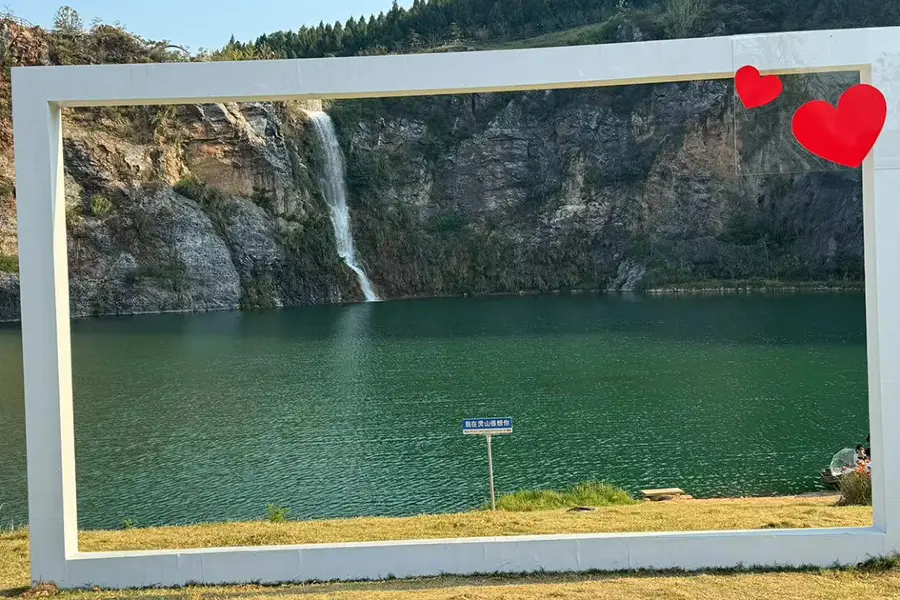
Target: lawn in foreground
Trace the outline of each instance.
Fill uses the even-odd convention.
[[[573,513],[561,509],[529,512],[486,511],[401,518],[366,518],[275,523],[263,522],[226,523],[111,531],[86,531],[79,534],[80,548],[89,551],[102,551],[347,542],[548,534],[757,529],[832,527],[867,527],[872,525],[872,507],[836,507],[836,497],[813,497],[809,498],[773,498],[734,500],[691,500],[664,502],[643,502],[632,505],[600,507],[593,512]]]
[[[864,527],[872,525],[871,507],[836,507],[834,498],[771,498],[728,500],[692,500],[605,507],[589,513],[570,513],[560,510],[521,513],[484,511],[449,515],[432,515],[404,518],[366,518],[343,520],[275,523],[232,523],[111,531],[88,531],[78,534],[82,551],[318,543],[537,534],[829,527]],[[189,588],[182,590],[151,590],[124,592],[80,592],[75,595],[88,599],[125,598],[265,598],[317,600],[326,598],[425,599],[573,598],[668,597],[713,598],[900,598],[900,569],[890,568],[875,572],[839,571],[792,573],[750,573],[723,575],[572,575],[512,577],[450,577],[408,581],[268,587]],[[26,590],[29,580],[26,532],[0,535],[0,595],[17,595]]]
[[[500,600],[629,600],[638,599],[745,600],[749,599],[818,600],[893,600],[900,597],[900,567],[870,571],[859,569],[784,573],[690,574],[600,574],[534,575],[510,577],[451,577],[364,583],[276,586],[192,587],[179,590],[106,591],[65,593],[60,595],[77,600],[149,599],[162,600]],[[27,597],[42,597],[28,592]]]

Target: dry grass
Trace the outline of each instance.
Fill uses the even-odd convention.
[[[840,478],[839,487],[841,495],[841,503],[847,505],[871,506],[872,502],[872,482],[870,474],[854,472],[846,475]]]
[[[483,511],[442,515],[428,515],[406,518],[367,518],[276,523],[254,522],[184,526],[80,533],[81,548],[90,551],[268,545],[422,539],[541,534],[748,529],[860,526],[872,526],[871,507],[835,507],[836,497],[812,497],[814,498],[680,501],[605,507],[589,513],[571,513],[561,510],[527,512]]]
[[[608,507],[587,514],[552,511],[522,513],[484,512],[404,518],[367,518],[329,521],[272,523],[234,523],[79,533],[81,548],[86,551],[315,543],[561,533],[615,532],[864,526],[873,524],[870,507],[837,507],[833,497],[687,501]],[[72,595],[89,600],[113,598],[267,599],[278,600],[370,599],[377,600],[444,600],[568,598],[702,598],[717,599],[768,598],[900,598],[900,570],[890,569],[877,572],[845,571],[681,575],[665,574],[617,575],[548,575],[521,577],[438,578],[409,581],[269,587],[252,586],[121,592],[82,592]],[[0,596],[21,594],[28,584],[27,534],[22,531],[0,535]]]
[[[191,588],[180,590],[150,590],[119,592],[83,592],[65,595],[76,600],[103,600],[144,598],[162,600],[484,600],[655,600],[662,599],[729,600],[768,599],[789,600],[890,600],[900,597],[900,570],[872,573],[853,571],[830,571],[795,573],[757,573],[678,575],[659,574],[619,575],[574,575],[524,576],[513,579],[501,577],[450,577],[403,581],[270,587],[254,586]]]

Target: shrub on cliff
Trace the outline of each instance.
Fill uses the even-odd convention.
[[[173,190],[177,193],[196,202],[200,202],[206,193],[207,189],[206,184],[193,177],[189,176],[181,179],[173,186]]]
[[[113,203],[105,196],[98,194],[92,197],[90,202],[91,212],[92,216],[103,216],[109,214],[113,209]]]
[[[14,256],[4,255],[0,254],[0,272],[17,273],[19,268],[19,264],[18,257]]]

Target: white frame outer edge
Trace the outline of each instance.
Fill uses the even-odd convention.
[[[114,588],[165,585],[370,579],[489,572],[561,571],[851,564],[900,550],[900,436],[889,435],[888,424],[900,422],[900,270],[900,162],[900,28],[875,28],[706,38],[558,48],[442,54],[222,63],[194,63],[15,68],[12,72],[26,414],[26,433],[32,580],[67,588],[93,585]],[[78,550],[73,423],[69,298],[65,223],[61,107],[372,97],[586,87],[730,78],[744,64],[752,64],[765,73],[856,71],[885,94],[889,107],[888,124],[863,167],[863,184],[869,405],[873,454],[874,524],[872,528],[628,534],[554,535],[264,547],[89,553]]]

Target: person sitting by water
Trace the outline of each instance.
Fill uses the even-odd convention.
[[[858,471],[871,472],[871,460],[869,456],[866,448],[862,446],[857,446],[858,460]]]
[[[872,456],[871,451],[870,439],[870,435],[867,435],[866,442],[867,444],[865,450],[866,456],[868,460],[871,460]]]
[[[830,469],[832,475],[837,477],[856,470],[858,467],[860,456],[865,454],[865,449],[861,445],[854,448],[845,448],[835,454],[831,462]]]

